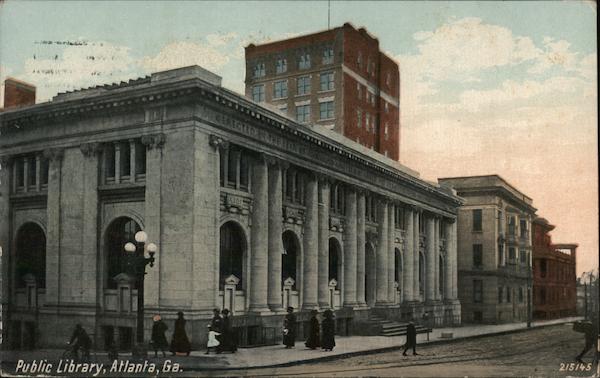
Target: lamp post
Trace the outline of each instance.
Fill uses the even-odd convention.
[[[529,257],[528,261],[527,282],[527,328],[531,328],[532,316],[532,267],[531,260]]]
[[[124,247],[126,252],[130,253],[129,262],[130,260],[130,267],[136,279],[137,285],[137,325],[136,338],[138,343],[143,343],[144,337],[144,281],[146,265],[154,266],[154,254],[156,253],[157,247],[153,242],[146,245],[147,235],[144,231],[140,231],[135,234],[135,244],[131,242],[126,243]],[[148,251],[149,258],[145,256],[145,251]]]

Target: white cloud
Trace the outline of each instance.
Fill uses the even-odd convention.
[[[157,55],[153,57],[144,57],[140,62],[141,66],[148,72],[154,72],[192,65],[199,65],[211,71],[217,71],[222,67],[229,62],[230,58],[225,52],[209,44],[190,42],[173,42],[163,47]]]

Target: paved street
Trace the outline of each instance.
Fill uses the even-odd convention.
[[[505,335],[485,337],[448,343],[422,346],[417,351],[422,355],[403,357],[399,351],[352,357],[333,361],[305,364],[286,368],[247,370],[234,370],[223,372],[205,374],[209,376],[239,375],[266,376],[395,376],[418,377],[487,376],[501,377],[516,376],[560,377],[573,376],[591,376],[596,370],[595,364],[588,372],[560,371],[560,364],[575,362],[574,357],[583,347],[583,335],[573,332],[571,324],[553,326]],[[592,361],[592,351],[583,359],[586,363]]]

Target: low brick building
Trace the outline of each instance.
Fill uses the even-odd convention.
[[[549,223],[546,219],[537,217],[533,223],[533,316],[537,319],[550,319],[577,315],[576,256],[577,244],[552,244],[550,232],[556,227]]]

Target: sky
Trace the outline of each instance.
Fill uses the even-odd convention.
[[[531,198],[539,214],[557,227],[552,233],[554,243],[579,243],[577,274],[598,268],[598,171],[596,3],[586,1],[483,2],[399,1],[369,2],[330,1],[330,26],[337,27],[348,21],[378,37],[381,49],[399,63],[401,78],[400,121],[401,127],[400,162],[420,172],[422,178],[434,181],[439,177],[498,174]],[[9,76],[32,83],[38,87],[38,102],[47,101],[58,92],[145,76],[152,72],[194,64],[198,64],[222,76],[224,86],[243,94],[244,82],[244,46],[324,30],[328,28],[328,2],[226,2],[140,2],[77,2],[21,2],[10,1],[0,2],[0,81]]]

